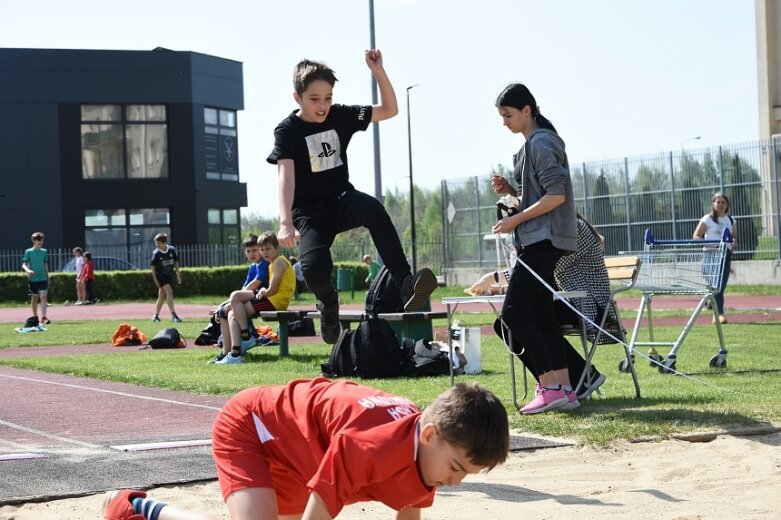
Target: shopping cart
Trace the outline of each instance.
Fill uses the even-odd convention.
[[[725,260],[732,242],[731,234],[727,228],[720,240],[656,240],[649,228],[645,233],[645,250],[638,252],[620,252],[641,257],[642,263],[634,288],[641,291],[642,297],[628,347],[633,358],[636,347],[651,346],[648,356],[652,367],[658,367],[660,373],[673,373],[676,369],[677,353],[703,308],[710,302],[713,309],[714,319],[720,347],[718,353],[709,360],[711,368],[725,368],[727,353],[714,297],[721,285]],[[652,303],[654,295],[697,295],[700,299],[681,333],[675,342],[654,342]],[[638,341],[641,320],[646,310],[647,314],[649,341],[644,342]],[[673,346],[667,357],[663,358],[655,349],[660,346]],[[619,365],[619,371],[629,372],[628,360],[624,359]]]

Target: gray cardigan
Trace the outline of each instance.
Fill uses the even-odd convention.
[[[554,247],[562,250],[567,254],[577,251],[577,219],[572,185],[564,143],[556,133],[550,130],[541,128],[534,131],[518,153],[514,157],[514,177],[519,186],[520,209],[525,209],[537,202],[546,194],[565,195],[565,202],[546,214],[522,223],[513,230],[517,246],[527,246],[545,240],[550,240]]]

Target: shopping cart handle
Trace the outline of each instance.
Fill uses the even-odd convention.
[[[701,244],[718,244],[723,242],[732,243],[733,241],[732,235],[729,229],[725,228],[722,235],[721,239],[696,239],[674,240],[656,240],[651,229],[647,228],[644,235],[646,245],[653,245],[657,244],[662,245],[678,245]]]

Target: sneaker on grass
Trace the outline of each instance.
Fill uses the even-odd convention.
[[[569,399],[562,388],[550,389],[537,384],[535,388],[535,398],[519,411],[523,414],[533,414],[540,413],[559,408],[568,403]]]
[[[226,355],[220,360],[215,362],[215,364],[227,365],[234,364],[241,364],[245,362],[243,356],[237,356],[231,353]]]
[[[568,400],[565,404],[560,407],[559,410],[566,411],[577,409],[580,405],[579,401],[573,388],[569,391],[565,390],[565,394]]]
[[[606,376],[592,369],[591,377],[586,379],[583,383],[583,389],[577,396],[578,400],[589,399],[591,394],[599,389],[606,380]],[[589,379],[592,379],[591,383],[589,385]]]
[[[221,353],[216,356],[216,357],[209,360],[208,363],[209,364],[213,364],[218,363],[227,356],[227,354]]]

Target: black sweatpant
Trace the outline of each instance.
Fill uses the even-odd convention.
[[[512,332],[513,340],[523,346],[536,376],[553,370],[567,369],[567,350],[572,347],[562,334],[555,312],[552,293],[544,286],[519,262],[513,271],[502,310],[502,319]],[[562,256],[562,251],[554,247],[548,239],[525,247],[519,257],[551,287],[555,287],[553,272],[557,261]]]
[[[331,305],[335,302],[337,294],[333,286],[331,277],[333,265],[330,249],[337,234],[355,228],[364,227],[368,229],[380,256],[389,270],[393,279],[399,284],[411,271],[395,228],[383,205],[373,197],[351,187],[346,189],[338,196],[321,200],[318,204],[302,209],[293,209],[294,226],[300,232],[299,250],[302,270],[307,286],[322,303]]]

